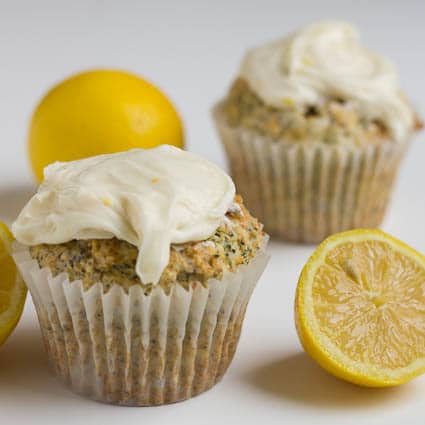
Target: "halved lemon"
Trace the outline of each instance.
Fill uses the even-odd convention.
[[[13,259],[10,254],[10,248],[13,237],[6,225],[0,222],[0,344],[1,346],[13,330],[21,317],[27,293],[27,289],[17,270]]]
[[[367,230],[359,229],[333,235],[321,243],[304,267],[298,283],[295,305],[295,315],[297,330],[303,347],[321,366],[337,377],[362,386],[380,387],[400,385],[425,372],[425,256],[393,237],[379,230]]]

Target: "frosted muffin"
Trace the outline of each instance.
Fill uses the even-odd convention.
[[[318,242],[330,234],[356,227],[377,227],[382,221],[399,167],[412,134],[422,126],[400,89],[396,70],[388,60],[368,50],[360,44],[357,31],[346,22],[326,21],[305,27],[283,39],[250,50],[243,60],[239,74],[226,97],[214,108],[214,118],[228,157],[232,176],[247,205],[263,222],[267,231],[273,235],[287,240],[305,242]]]
[[[265,247],[267,240],[260,223],[252,217],[235,191],[232,180],[219,168],[195,155],[168,146],[149,150],[136,150],[66,163],[55,163],[45,169],[45,180],[11,227],[17,240],[14,257],[33,297],[49,359],[56,374],[76,392],[104,402],[135,406],[158,405],[183,400],[207,390],[223,376],[235,352],[249,298],[267,262]]]

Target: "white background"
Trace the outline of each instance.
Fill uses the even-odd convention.
[[[28,119],[35,104],[49,86],[72,72],[91,67],[119,67],[138,73],[160,86],[174,101],[184,118],[189,148],[224,166],[225,160],[209,116],[210,107],[225,91],[246,48],[284,34],[298,26],[318,19],[339,18],[350,20],[358,25],[367,44],[392,58],[398,65],[403,86],[420,112],[425,113],[425,79],[424,75],[425,7],[423,1],[267,1],[135,1],[0,1],[0,218],[10,222],[34,189],[25,150]],[[314,423],[423,424],[425,420],[425,376],[399,388],[382,390],[362,389],[337,380],[325,373],[302,352],[294,329],[292,306],[298,274],[313,247],[275,243],[271,244],[272,259],[255,292],[249,307],[241,340],[234,362],[221,383],[205,394],[180,404],[154,408],[125,408],[104,405],[80,398],[64,389],[49,373],[32,304],[29,298],[23,318],[14,334],[0,352],[0,422],[6,424],[162,424],[258,424],[310,424]],[[425,177],[425,133],[417,137],[404,164],[391,207],[383,228],[425,253],[425,203],[423,197]]]

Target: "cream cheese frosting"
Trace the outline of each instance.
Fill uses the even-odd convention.
[[[412,131],[414,124],[414,116],[411,108],[400,90],[397,72],[393,64],[385,58],[367,49],[360,44],[359,35],[356,29],[348,23],[336,21],[324,21],[307,26],[293,33],[289,37],[266,44],[248,51],[240,67],[240,76],[247,81],[251,88],[265,103],[278,108],[291,103],[317,104],[328,98],[336,97],[348,100],[366,117],[372,120],[379,119],[387,126],[396,140],[403,140]]]
[[[142,282],[157,284],[165,267],[169,263],[170,244],[204,240],[213,234],[223,220],[227,211],[233,202],[235,187],[230,177],[216,165],[196,155],[167,145],[148,150],[138,149],[125,152],[98,156],[71,162],[55,162],[44,169],[45,178],[37,193],[24,208],[12,226],[13,234],[20,243],[28,245],[65,243],[73,239],[96,239],[116,237],[137,246],[139,250],[136,271]]]

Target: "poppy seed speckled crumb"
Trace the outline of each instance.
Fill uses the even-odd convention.
[[[324,100],[322,104],[312,105],[297,104],[289,98],[282,101],[282,107],[278,108],[267,105],[253,92],[246,81],[239,78],[232,85],[227,96],[223,102],[224,114],[228,124],[232,127],[241,127],[255,131],[276,141],[282,140],[293,143],[306,142],[319,142],[331,145],[346,144],[352,144],[358,146],[378,145],[389,141],[391,137],[389,130],[382,121],[376,119],[372,120],[353,107],[349,100],[335,98]],[[416,129],[421,128],[422,124],[416,116]]]
[[[225,271],[235,272],[241,264],[247,264],[259,248],[264,236],[261,225],[248,211],[245,207],[240,196],[236,196],[235,201],[226,215],[225,219],[213,235],[204,241],[192,242],[171,246],[169,263],[162,275],[159,283],[167,292],[175,282],[186,288],[197,283],[205,284],[207,280],[213,278],[220,279]],[[147,292],[151,291],[152,285],[142,283],[136,273],[135,268],[138,251],[136,247],[124,241],[115,238],[107,239],[74,240],[66,243],[53,245],[43,244],[30,247],[31,256],[36,260],[41,268],[48,267],[54,276],[63,272],[67,273],[72,281],[81,279],[86,290],[97,282],[101,282],[106,293],[113,284],[118,284],[127,290],[134,284],[142,285]]]

